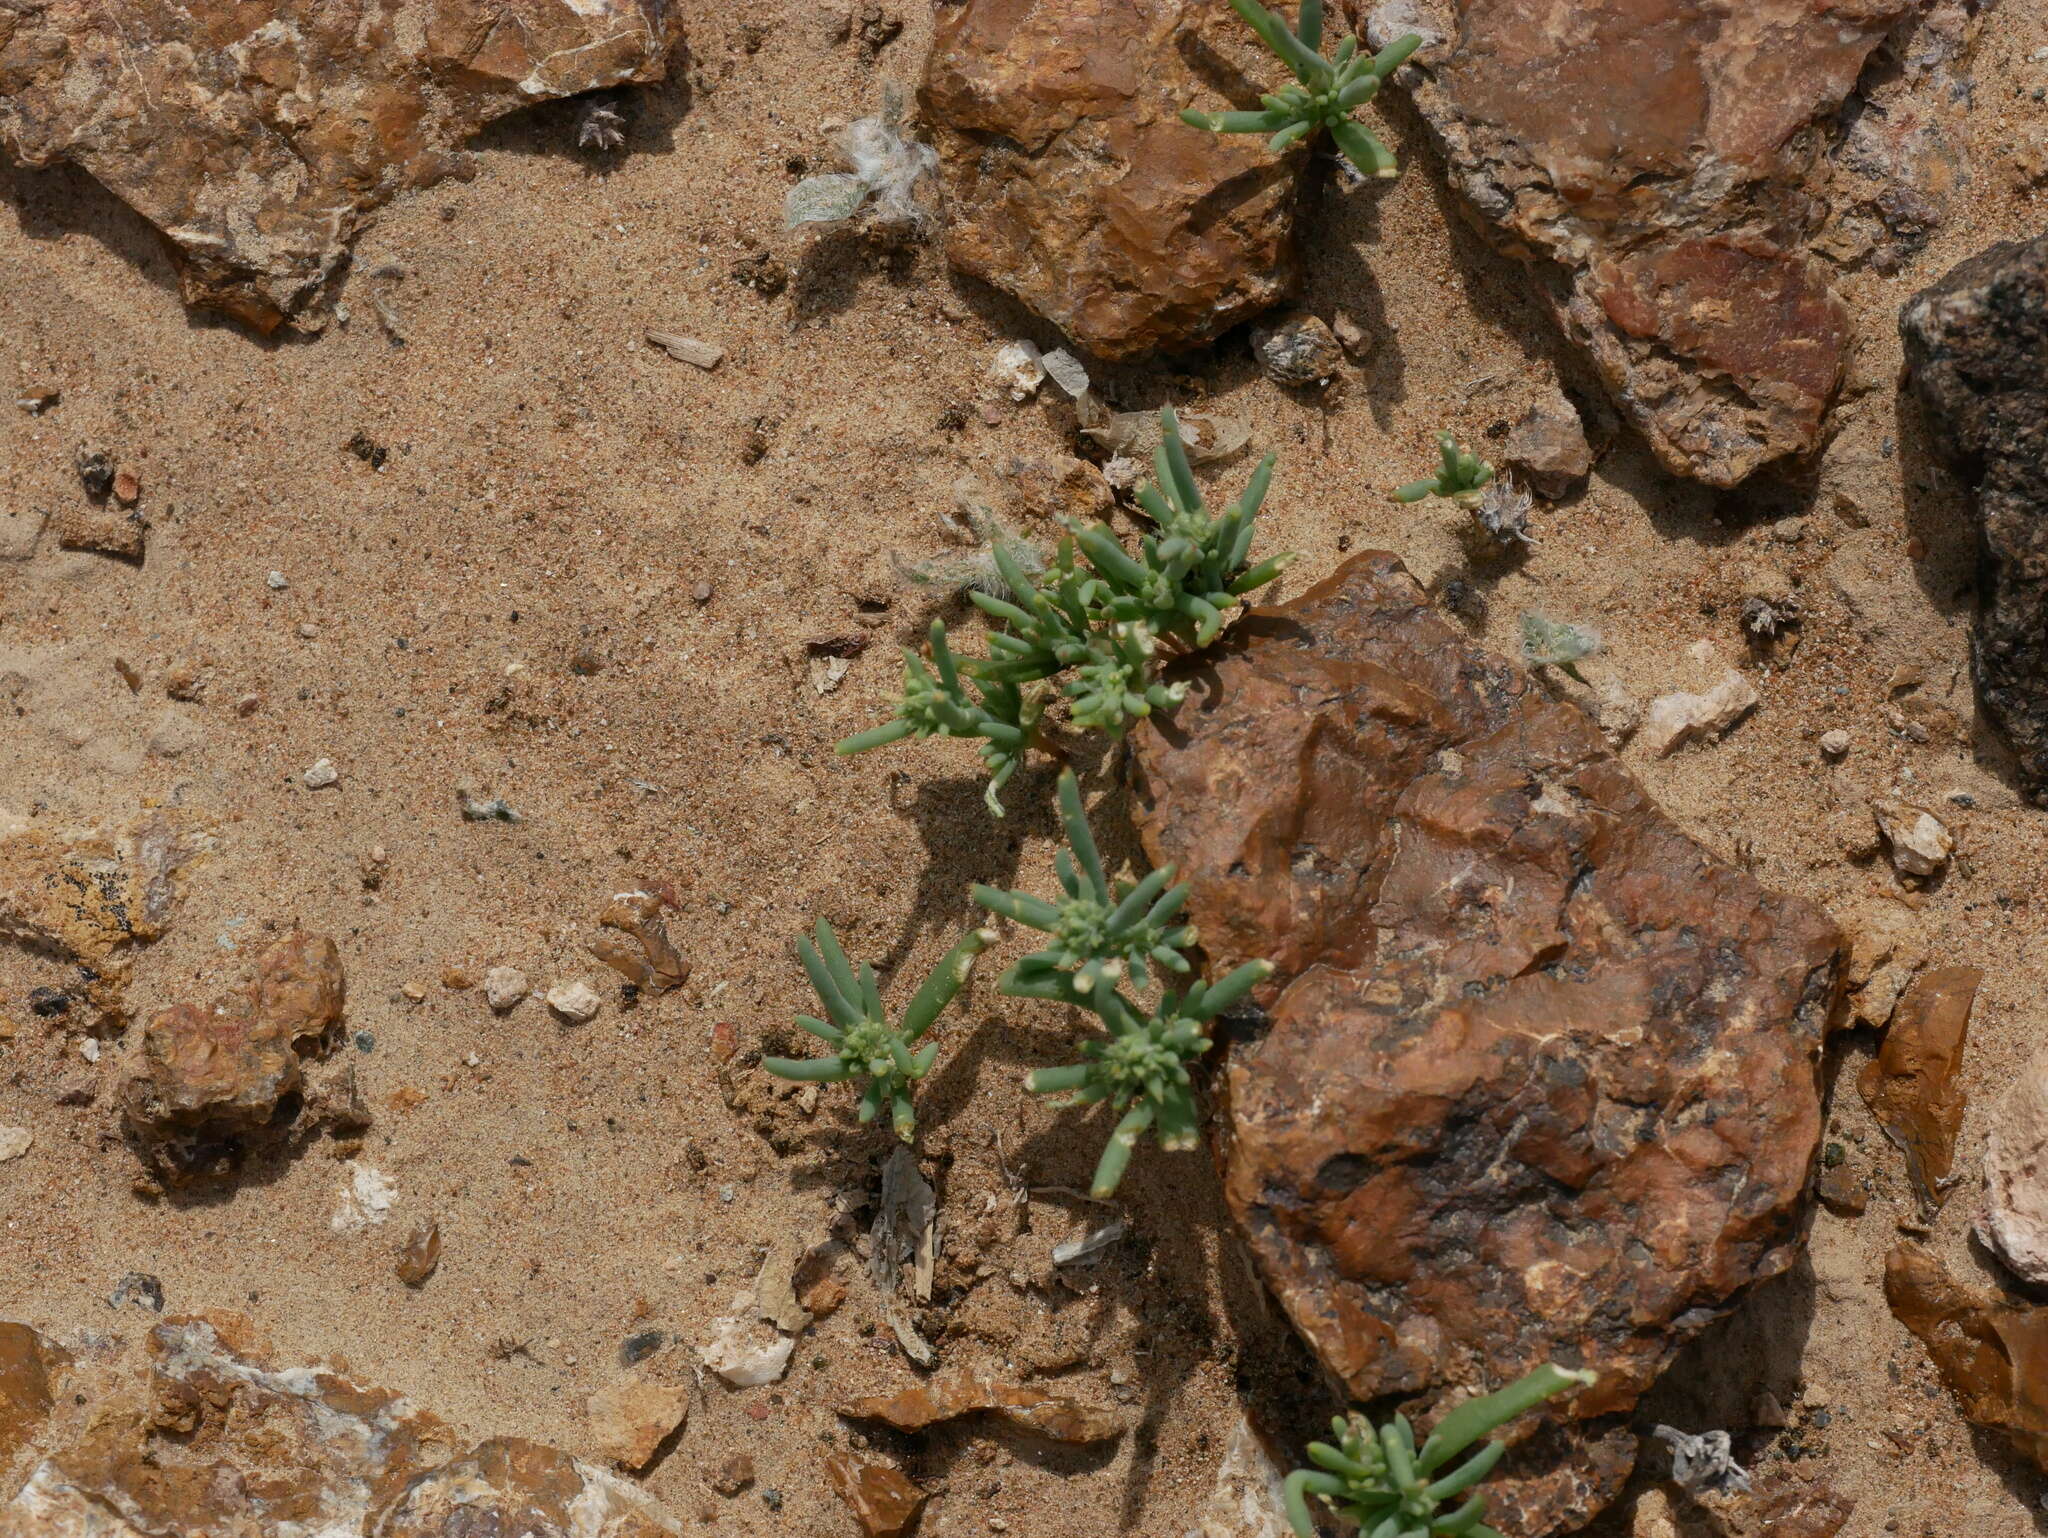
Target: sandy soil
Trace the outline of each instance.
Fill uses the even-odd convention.
[[[137,1012],[238,982],[262,937],[301,924],[340,941],[362,1083],[378,1120],[360,1155],[400,1188],[390,1222],[352,1235],[329,1227],[347,1169],[321,1144],[196,1202],[139,1200],[112,1104],[113,1063],[23,1003],[58,967],[0,949],[0,1123],[31,1128],[35,1146],[0,1171],[0,1311],[57,1332],[139,1330],[106,1301],[124,1272],[156,1274],[171,1308],[242,1307],[293,1357],[336,1353],[471,1430],[585,1444],[583,1405],[635,1330],[675,1336],[652,1370],[677,1379],[778,1232],[867,1221],[888,1139],[854,1127],[843,1090],[804,1106],[719,1069],[713,1026],[779,1044],[807,996],[789,941],[822,914],[857,953],[919,976],[968,922],[972,880],[1049,880],[1049,775],[1020,778],[1006,825],[983,815],[970,749],[948,744],[835,760],[833,740],[881,718],[929,601],[894,578],[890,556],[943,552],[955,481],[1071,448],[1071,410],[1052,399],[984,408],[988,359],[1011,336],[1057,339],[926,252],[904,265],[780,234],[791,156],[826,157],[827,125],[872,109],[884,78],[914,79],[927,34],[921,13],[871,67],[798,4],[756,49],[722,7],[692,3],[689,81],[639,98],[630,154],[603,170],[573,151],[573,107],[542,107],[485,135],[476,179],[403,200],[359,244],[358,270],[396,261],[404,346],[386,339],[358,278],[347,323],[315,342],[271,344],[185,314],[149,229],[80,174],[0,172],[0,385],[62,389],[56,410],[0,414],[0,524],[10,536],[79,499],[73,448],[100,445],[140,473],[153,532],[141,566],[55,548],[0,566],[0,805],[57,826],[117,825],[164,802],[211,822],[219,848],[188,880],[172,933],[137,961]],[[1511,648],[1523,609],[1597,622],[1608,646],[1588,671],[1647,697],[1747,661],[1734,616],[1745,559],[1796,572],[1807,617],[1794,658],[1753,672],[1764,705],[1723,743],[1634,767],[1690,832],[1842,915],[1903,903],[1933,959],[1983,965],[1959,1190],[1934,1241],[1966,1273],[1978,1157],[1996,1094],[2035,1045],[2048,962],[2048,820],[2017,802],[1974,724],[1967,671],[1969,540],[1962,504],[1896,392],[1898,303],[1959,258],[2042,222],[2002,159],[2036,106],[2045,8],[2008,0],[1979,48],[1974,180],[1924,258],[1896,277],[1846,276],[1864,345],[1815,484],[1719,497],[1671,483],[1625,438],[1576,501],[1539,512],[1534,555],[1488,584],[1492,643]],[[1236,1255],[1206,1158],[1143,1153],[1123,1191],[1132,1234],[1098,1268],[1053,1281],[1045,1253],[1100,1211],[1041,1190],[1010,1238],[1013,1186],[1084,1186],[1103,1130],[1022,1095],[1022,1070],[1061,1059],[1072,1027],[979,986],[955,1021],[920,1110],[949,1253],[926,1324],[947,1360],[1045,1372],[1090,1397],[1129,1402],[1140,1428],[1109,1453],[1052,1453],[975,1428],[883,1444],[936,1492],[923,1532],[1178,1537],[1194,1524],[1242,1395],[1323,1414],[1314,1378]],[[1427,581],[1464,569],[1454,510],[1395,506],[1383,490],[1425,469],[1439,424],[1479,438],[1548,378],[1579,379],[1518,274],[1461,227],[1413,122],[1394,117],[1402,181],[1329,199],[1312,238],[1310,305],[1358,318],[1376,347],[1330,402],[1287,393],[1257,374],[1240,335],[1183,365],[1108,374],[1118,405],[1210,399],[1283,454],[1263,547],[1304,553],[1282,590],[1299,592],[1351,548],[1392,547]],[[1861,1501],[1849,1535],[2037,1532],[2042,1477],[1967,1429],[1881,1301],[1881,1258],[1911,1210],[1901,1169],[1849,1087],[1869,1033],[1843,1041],[1832,1128],[1878,1193],[1861,1219],[1816,1216],[1810,1267],[1772,1286],[1674,1376],[1671,1412],[1742,1424],[1759,1382],[1793,1408],[1793,1428],[1741,1439],[1754,1460],[1802,1454]],[[831,1405],[911,1378],[862,1280],[802,1344],[788,1379],[763,1396],[707,1384],[685,1434],[646,1480],[682,1517],[735,1533],[852,1532],[819,1461],[853,1435]],[[584,947],[608,893],[639,880],[673,883],[688,986],[628,1009]],[[1843,852],[1837,821],[1894,792],[1936,804],[1960,842],[1954,872],[1924,893]],[[532,1001],[502,1019],[441,974],[505,963],[608,993],[595,1024],[565,1029]],[[1887,724],[1888,681],[1912,665],[1961,726],[1916,744]],[[440,1274],[416,1292],[392,1277],[395,1248],[429,1215],[447,1239]],[[874,641],[832,693],[812,686],[805,642],[854,634]],[[729,355],[708,375],[645,346],[649,326],[717,340]],[[794,274],[775,299],[733,281],[733,265],[769,251]],[[462,822],[458,783],[507,797],[519,826]],[[757,1487],[723,1500],[702,1481],[741,1448],[758,1464]],[[1089,793],[1133,857],[1106,767]],[[326,756],[340,784],[309,793],[299,776]],[[1855,739],[1839,765],[1815,745],[1833,727]],[[390,872],[370,891],[359,863],[381,844]],[[195,701],[165,694],[180,668],[205,680]],[[389,451],[378,469],[346,447],[360,433]]]

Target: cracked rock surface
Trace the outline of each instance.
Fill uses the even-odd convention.
[[[1729,1309],[1746,1287],[1791,1265],[1822,1123],[1816,1064],[1839,964],[1835,925],[1810,903],[1774,894],[1688,839],[1647,797],[1582,711],[1547,697],[1519,667],[1470,643],[1437,614],[1393,555],[1369,552],[1286,606],[1255,612],[1189,672],[1187,702],[1137,737],[1141,833],[1153,862],[1180,864],[1213,970],[1260,954],[1277,961],[1263,1036],[1237,1045],[1226,1066],[1225,1195],[1267,1281],[1304,1337],[1356,1401],[1395,1396],[1426,1424],[1467,1393],[1493,1389],[1547,1360],[1597,1371],[1598,1386],[1530,1421],[1489,1520],[1521,1538],[1575,1529],[1615,1496],[1636,1455],[1623,1417],[1685,1342]]]
[[[251,7],[212,0],[23,0],[0,9],[0,151],[28,167],[75,162],[159,229],[173,255],[187,304],[225,312],[260,330],[321,330],[328,315],[328,288],[366,214],[405,191],[469,172],[459,144],[480,126],[519,107],[592,90],[661,78],[681,43],[679,18],[660,0],[291,0]]]
[[[1501,249],[1536,263],[1541,293],[1568,335],[1586,349],[1619,404],[1669,471],[1723,488],[1776,460],[1813,453],[1821,441],[1823,417],[1842,379],[1851,336],[1847,311],[1807,247],[1829,204],[1814,188],[1839,110],[1889,29],[1925,8],[1925,0],[1547,0],[1400,0],[1400,29],[1415,27],[1433,40],[1401,74],[1474,218]]]
[[[1295,226],[1306,151],[1273,156],[1256,136],[1216,136],[1186,126],[1176,116],[1184,106],[1209,111],[1256,105],[1259,89],[1276,89],[1284,72],[1222,0],[968,0],[939,10],[920,98],[939,152],[947,205],[946,253],[955,268],[1007,291],[1105,361],[1201,345],[1288,295],[1298,278]]]
[[[1971,654],[1977,689],[1989,717],[2017,755],[2020,782],[2037,804],[2048,805],[2048,481],[2048,386],[2040,363],[2048,341],[2048,236],[1997,245],[1957,267],[1905,305],[1900,322],[1912,379],[1940,452],[1956,466],[1973,491],[1979,532],[1982,599]]]

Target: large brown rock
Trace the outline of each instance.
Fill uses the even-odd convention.
[[[2048,235],[2030,241],[2000,244],[1959,266],[1904,306],[1900,323],[1913,383],[1940,452],[1956,465],[1973,491],[1980,542],[1981,602],[1972,645],[1975,680],[1986,714],[2016,753],[2021,781],[2035,802],[2048,806],[2048,381],[2040,362],[2048,352]]]
[[[145,1344],[79,1366],[35,1432],[20,1479],[0,1486],[0,1538],[204,1538],[307,1533],[412,1538],[673,1538],[681,1530],[655,1503],[625,1482],[551,1447],[512,1439],[484,1442],[465,1452],[448,1425],[400,1394],[354,1382],[326,1364],[277,1364],[244,1318],[223,1314],[163,1320],[149,1331]]]
[[[946,252],[954,267],[1010,293],[1096,355],[1113,360],[1203,344],[1289,294],[1299,276],[1294,234],[1306,151],[1271,156],[1256,136],[1213,136],[1179,122],[1180,109],[1256,108],[1259,89],[1276,89],[1284,72],[1222,0],[967,0],[937,9],[934,40],[920,94],[940,155],[947,210]]]
[[[307,1131],[318,1124],[321,1114],[352,1116],[353,1087],[343,1072],[333,1083],[308,1077],[335,1046],[345,1001],[345,981],[336,944],[328,937],[295,933],[274,943],[258,958],[253,980],[208,1005],[175,1004],[154,1014],[129,1052],[122,1090],[123,1116],[132,1141],[159,1180],[176,1183],[227,1167],[248,1140],[266,1132]],[[304,1114],[315,1099],[318,1114]]]
[[[188,304],[223,310],[266,332],[283,323],[318,331],[327,316],[327,288],[364,216],[402,191],[469,172],[461,141],[492,118],[543,100],[660,76],[680,39],[680,8],[649,0],[284,0],[249,6],[228,0],[16,0],[0,9],[0,148],[25,165],[75,162],[158,227],[170,246]]]
[[[1537,263],[1542,291],[1566,332],[1587,349],[1616,399],[1669,470],[1717,486],[1733,486],[1764,465],[1818,447],[1824,413],[1842,378],[1850,336],[1846,311],[1804,246],[1827,205],[1809,188],[1836,114],[1885,32],[1927,0],[1399,0],[1374,27],[1420,29],[1434,38],[1403,75],[1477,221],[1503,249]]]
[[[1188,908],[1217,970],[1261,954],[1279,963],[1264,1039],[1236,1048],[1227,1065],[1226,1197],[1264,1276],[1307,1341],[1357,1401],[1396,1396],[1427,1421],[1465,1393],[1496,1387],[1547,1360],[1597,1371],[1598,1384],[1537,1422],[1498,1483],[1497,1526],[1514,1538],[1566,1531],[1611,1499],[1635,1459],[1635,1440],[1619,1420],[1683,1345],[1757,1280],[1790,1265],[1822,1123],[1815,1065],[1838,968],[1835,927],[1810,904],[1772,894],[1689,839],[1649,800],[1584,713],[1548,698],[1518,666],[1473,646],[1436,613],[1394,556],[1374,552],[1282,608],[1254,612],[1190,672],[1187,702],[1137,737],[1141,833],[1155,863],[1177,862],[1194,886]]]

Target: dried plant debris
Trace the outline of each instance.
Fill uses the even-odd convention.
[[[1009,602],[1015,595],[1004,573],[1005,560],[1033,580],[1043,575],[1048,565],[1045,553],[996,516],[976,495],[971,487],[956,487],[956,496],[961,508],[961,519],[941,515],[946,527],[962,539],[962,548],[913,563],[899,555],[891,557],[897,574],[913,586],[931,588],[949,596],[974,591]]]
[[[919,232],[930,223],[931,211],[919,198],[920,185],[938,166],[934,149],[909,137],[903,126],[903,103],[894,87],[885,92],[882,110],[873,116],[854,121],[834,141],[849,170],[807,177],[790,188],[785,200],[785,227],[793,229],[812,224],[835,224],[863,216],[867,221]]]
[[[455,792],[462,820],[473,822],[499,822],[516,825],[525,819],[503,797],[482,795],[469,786],[459,786]]]
[[[1730,1435],[1726,1430],[1712,1430],[1696,1435],[1660,1424],[1653,1427],[1653,1435],[1672,1449],[1672,1480],[1689,1493],[1696,1494],[1708,1490],[1732,1490],[1746,1492],[1750,1489],[1750,1475],[1734,1460]]]
[[[589,946],[590,953],[641,991],[661,995],[681,986],[691,974],[691,963],[682,957],[670,939],[660,914],[664,903],[658,895],[641,890],[616,893],[600,916],[599,924],[617,933],[603,936]]]
[[[1551,620],[1537,612],[1523,614],[1521,622],[1522,642],[1521,652],[1524,662],[1531,667],[1555,667],[1580,683],[1587,682],[1575,664],[1601,650],[1601,640],[1597,632],[1590,627]]]
[[[1983,974],[1975,967],[1953,966],[1928,971],[1917,977],[1899,1001],[1878,1056],[1859,1074],[1858,1090],[1886,1135],[1904,1153],[1908,1175],[1926,1217],[1937,1211],[1955,1182],[1951,1172],[1956,1141],[1968,1097],[1959,1077],[1972,1005]]]
[[[615,101],[608,98],[594,98],[585,105],[579,116],[577,131],[577,147],[600,154],[615,153],[624,147],[627,127],[626,118]]]
[[[965,1415],[987,1412],[1022,1430],[1062,1443],[1087,1444],[1116,1438],[1125,1428],[1120,1418],[1108,1409],[1021,1385],[1000,1383],[970,1371],[943,1372],[894,1396],[870,1396],[842,1406],[839,1413],[854,1419],[882,1421],[902,1431],[914,1431]]]
[[[647,342],[672,358],[706,371],[714,370],[725,356],[725,349],[719,345],[685,335],[649,329],[645,334]]]
[[[884,1164],[879,1206],[870,1237],[869,1275],[881,1299],[885,1317],[906,1355],[920,1366],[935,1366],[937,1353],[912,1323],[901,1296],[907,1274],[914,1301],[927,1304],[931,1299],[938,1251],[937,1210],[934,1189],[923,1178],[909,1149],[898,1146]]]
[[[1195,411],[1175,411],[1174,418],[1187,460],[1198,465],[1225,461],[1243,450],[1252,437],[1250,419]],[[1154,459],[1166,436],[1161,413],[1152,410],[1112,413],[1103,422],[1083,428],[1084,434],[1114,458],[1142,461]]]
[[[1886,1257],[1885,1294],[1893,1313],[1926,1347],[1945,1385],[1956,1397],[1963,1413],[1973,1424],[2005,1434],[2021,1453],[2048,1470],[2048,1307],[2011,1303],[1999,1291],[1957,1284],[1930,1249],[1904,1241]]]

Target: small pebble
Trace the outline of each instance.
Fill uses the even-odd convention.
[[[319,632],[316,626],[309,622],[302,622],[297,627],[297,634],[303,639],[311,640],[317,638]]]
[[[1849,752],[1851,745],[1851,737],[1847,731],[1836,729],[1823,734],[1819,741],[1821,751],[1830,758],[1839,759]]]
[[[694,601],[700,605],[707,604],[712,598],[714,594],[713,585],[707,581],[700,581],[693,587],[692,594]]]
[[[545,1000],[549,1008],[564,1021],[571,1024],[584,1024],[595,1018],[601,1007],[601,998],[586,982],[576,980],[558,984],[547,992]]]
[[[726,354],[723,347],[693,337],[649,330],[646,334],[647,341],[674,359],[708,371],[715,368]]]
[[[499,1015],[507,1012],[528,996],[530,989],[529,979],[521,970],[508,966],[496,966],[487,970],[484,979],[485,996],[490,1008]]]
[[[304,785],[310,790],[317,790],[335,785],[340,777],[338,771],[330,759],[322,757],[304,772],[302,777]]]
[[[290,585],[289,580],[284,573],[274,570],[268,573],[266,577],[266,584],[272,591],[283,591],[288,589]]]
[[[113,493],[115,498],[121,505],[133,507],[139,500],[141,495],[141,484],[138,476],[132,470],[122,469],[116,473],[113,483]]]

